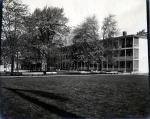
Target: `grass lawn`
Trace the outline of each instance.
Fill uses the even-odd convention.
[[[148,116],[149,108],[148,80],[148,76],[140,75],[87,75],[82,76],[65,76],[33,77],[1,77],[1,87],[2,98],[3,104],[2,102],[3,115],[8,119],[50,119],[73,118],[100,118],[105,117],[109,118],[118,117],[132,117],[130,118],[138,117],[143,118]]]

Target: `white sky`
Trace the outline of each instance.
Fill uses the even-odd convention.
[[[100,28],[101,27],[104,17],[108,16],[108,14],[115,14],[118,22],[118,27],[120,28],[121,32],[123,31],[127,31],[129,35],[130,34],[134,34],[140,30],[145,29],[147,29],[146,22],[146,0],[22,0],[22,2],[28,5],[31,12],[33,12],[35,8],[42,8],[47,5],[48,6],[63,7],[64,9],[65,15],[68,19],[69,17],[69,25],[71,26],[75,26],[81,23],[86,17],[94,15],[97,17],[99,24]]]

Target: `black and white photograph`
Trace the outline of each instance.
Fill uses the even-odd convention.
[[[150,97],[149,64],[150,48],[149,29],[150,27],[149,22],[150,0],[141,0],[0,0],[0,119],[129,119],[150,119]]]

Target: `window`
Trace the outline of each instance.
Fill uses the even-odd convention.
[[[107,64],[106,61],[103,61],[103,68],[107,68]]]
[[[126,40],[126,47],[128,48],[129,47],[133,47],[133,37],[127,37]]]
[[[125,48],[125,39],[120,39],[119,41],[119,45],[121,48]]]
[[[121,50],[120,53],[121,58],[122,57],[125,56],[125,50]]]
[[[125,61],[120,61],[120,68],[125,68]]]
[[[133,49],[127,49],[126,52],[126,56],[133,56]]]
[[[112,68],[112,64],[110,62],[108,65],[108,68]]]
[[[118,68],[118,64],[119,64],[117,60],[114,64],[114,68]]]
[[[118,57],[118,52],[119,54],[118,50],[115,50],[113,53],[114,58],[115,57]]]
[[[133,68],[133,61],[126,61],[126,68],[131,69]]]
[[[114,39],[113,42],[113,47],[114,49],[118,48],[118,39]]]

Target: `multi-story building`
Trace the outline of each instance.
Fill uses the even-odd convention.
[[[146,34],[142,35],[143,34],[133,35],[129,35],[128,36],[126,32],[123,32],[123,36],[111,38],[109,39],[99,40],[101,41],[99,43],[103,44],[105,50],[109,49],[110,52],[105,54],[105,56],[100,56],[98,57],[102,57],[103,61],[99,62],[94,61],[92,62],[83,61],[79,60],[75,60],[72,58],[73,56],[71,52],[71,49],[73,49],[73,45],[67,46],[60,48],[59,48],[58,52],[52,53],[56,55],[53,55],[55,56],[48,59],[47,70],[48,71],[59,69],[60,70],[91,70],[110,71],[128,72],[133,73],[148,73],[149,69],[148,68],[148,49],[147,36]],[[27,62],[27,60],[25,60],[27,63],[23,62],[24,60],[21,62],[21,68],[19,69],[28,70],[35,70],[42,71],[42,63],[41,63],[39,58],[36,58],[39,60],[36,60],[32,59],[31,61]],[[79,49],[81,48],[76,48]]]
[[[69,65],[69,69],[71,69],[78,70],[76,69],[84,70],[88,70],[86,69],[93,70],[112,71],[126,72],[135,73],[148,73],[148,49],[147,38],[146,34],[142,35],[143,34],[135,35],[127,35],[127,33],[123,31],[123,35],[119,37],[116,37],[108,39],[101,40],[99,43],[102,43],[104,47],[104,50],[107,50],[109,46],[109,50],[113,53],[110,53],[112,56],[108,58],[109,53],[105,55],[102,62],[93,62],[89,65],[86,65],[86,63],[84,60],[83,62],[79,61],[73,65]],[[71,48],[73,46],[67,46],[67,47],[63,49],[68,49],[62,51],[65,56],[69,54],[70,54],[70,50],[67,48]],[[69,59],[70,64],[71,62],[75,63],[72,61],[71,60],[69,56],[67,57],[60,58],[64,61]],[[65,68],[62,68],[67,66],[67,63],[60,62],[60,66],[64,66],[60,69],[64,69]],[[111,61],[108,59],[111,58]],[[98,56],[101,57],[103,56]]]
[[[111,71],[127,72],[132,73],[148,73],[148,49],[147,36],[146,34],[142,35],[143,34],[135,35],[127,35],[126,31],[125,33],[124,31],[122,36],[102,40],[101,39],[99,43],[103,44],[104,48],[104,51],[108,49],[113,53],[105,53],[107,54],[104,56],[98,56],[100,57],[104,57],[102,62],[89,62],[91,63],[87,65],[87,62],[78,60],[76,61],[73,60],[71,54],[71,50],[73,47],[73,45],[62,47],[59,51],[54,59],[54,61],[51,60],[53,59],[49,59],[49,62],[47,66],[48,69],[47,70],[53,69],[68,70],[92,70]],[[107,57],[111,54],[111,57],[110,57],[109,58]],[[111,58],[111,61],[110,60],[110,59]]]
[[[109,42],[109,45],[111,45],[112,51],[113,53],[112,60],[110,63],[107,58],[103,61],[102,70],[109,71],[119,71],[124,72],[141,73],[148,73],[148,47],[147,38],[146,36],[138,35],[127,35],[127,33],[125,32],[123,32],[123,36],[112,38],[111,39]],[[104,42],[108,41],[109,40],[104,40]]]

